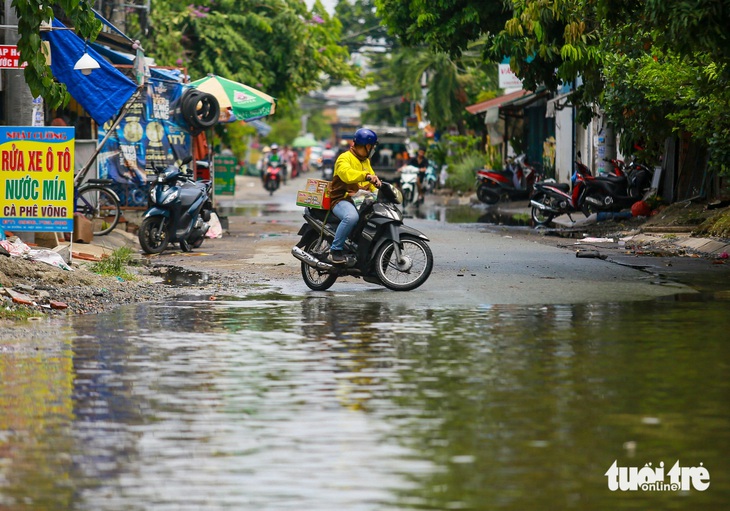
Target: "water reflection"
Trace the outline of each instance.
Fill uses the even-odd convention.
[[[385,301],[361,303],[356,296],[312,293],[300,298],[260,289],[212,302],[191,297],[178,303],[123,308],[103,317],[76,317],[70,330],[58,329],[52,350],[0,352],[0,454],[0,507],[15,509],[441,509],[518,510],[719,509],[730,501],[728,381],[727,302],[669,301],[610,304],[481,307],[468,309],[414,308]],[[609,492],[604,474],[615,459],[621,467],[680,460],[683,466],[704,464],[712,478],[706,492]]]

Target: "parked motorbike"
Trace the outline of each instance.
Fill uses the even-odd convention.
[[[581,199],[580,208],[585,204],[589,212],[616,212],[628,208],[641,199],[651,185],[652,177],[652,171],[646,166],[632,160],[629,164],[616,160],[606,160],[613,164],[614,172],[608,175],[586,178],[585,183],[585,192]]]
[[[502,171],[487,169],[477,170],[477,196],[480,201],[490,205],[497,204],[504,195],[511,200],[527,198],[531,195],[534,183],[538,180],[536,169],[525,162],[526,155],[521,154],[508,163],[506,169]]]
[[[576,160],[574,171],[571,177],[572,189],[569,183],[558,183],[553,179],[535,182],[530,200],[531,210],[531,217],[535,225],[547,225],[557,216],[565,214],[573,221],[571,214],[580,211],[587,217],[590,213],[587,208],[581,207],[584,191],[584,182],[592,176],[589,168]]]
[[[411,165],[404,165],[399,171],[399,178],[400,188],[403,198],[402,202],[404,207],[406,207],[412,203],[416,203],[420,198],[418,191],[418,182],[417,184],[419,168]]]
[[[151,184],[149,195],[149,209],[145,212],[138,234],[138,238],[143,251],[148,254],[157,254],[165,250],[169,243],[179,242],[181,248],[185,253],[201,246],[208,229],[212,211],[212,181],[194,181],[186,165],[193,159],[187,156],[178,167],[174,165],[166,167],[154,167],[156,177]]]
[[[325,290],[330,288],[340,276],[353,276],[361,278],[368,282],[382,285],[392,290],[405,291],[417,288],[427,280],[433,268],[433,255],[427,243],[429,239],[422,233],[403,224],[403,215],[397,206],[401,201],[401,192],[389,183],[383,182],[378,192],[376,200],[366,199],[359,208],[359,221],[345,244],[346,265],[333,265],[326,260],[339,220],[331,213],[322,209],[306,208],[304,214],[305,222],[299,231],[300,241],[292,250],[292,255],[301,261],[301,272],[305,285],[314,290]]]
[[[280,187],[283,174],[283,162],[277,161],[268,162],[263,178],[263,184],[265,189],[272,195]]]

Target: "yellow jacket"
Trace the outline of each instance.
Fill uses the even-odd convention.
[[[368,174],[375,175],[368,159],[361,161],[350,150],[341,154],[337,159],[335,165],[333,178],[329,188],[330,192],[331,207],[341,200],[348,200],[352,202],[351,196],[363,189],[374,192],[378,189],[365,179]]]

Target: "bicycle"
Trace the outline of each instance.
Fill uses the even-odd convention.
[[[118,225],[121,215],[121,207],[120,200],[116,193],[108,187],[115,182],[110,179],[90,179],[74,188],[74,213],[79,213],[91,221],[93,233],[96,236],[107,235]]]

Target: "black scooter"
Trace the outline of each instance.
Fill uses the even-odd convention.
[[[577,206],[581,209],[585,207],[590,212],[615,212],[629,208],[643,197],[650,187],[654,173],[647,166],[634,161],[625,165],[613,159],[614,173],[606,175],[589,178],[585,180],[585,191]]]
[[[185,253],[201,246],[208,229],[212,211],[212,183],[208,181],[194,181],[187,166],[193,157],[186,157],[178,167],[171,165],[165,168],[155,167],[156,178],[151,184],[148,209],[145,213],[138,235],[139,241],[143,251],[148,254],[157,254],[165,250],[169,243],[179,242],[181,248]]]
[[[301,271],[304,282],[311,289],[320,291],[329,289],[339,277],[348,275],[362,278],[367,282],[379,284],[396,291],[405,291],[415,289],[427,280],[433,268],[433,256],[424,234],[403,224],[403,215],[396,205],[401,202],[400,192],[389,183],[383,182],[379,190],[376,201],[370,199],[363,202],[359,210],[359,221],[346,242],[345,247],[347,263],[343,265],[335,265],[327,261],[327,257],[339,221],[334,214],[322,209],[306,208],[304,215],[305,221],[298,234],[302,236],[300,241],[292,250],[292,255],[301,261]]]

